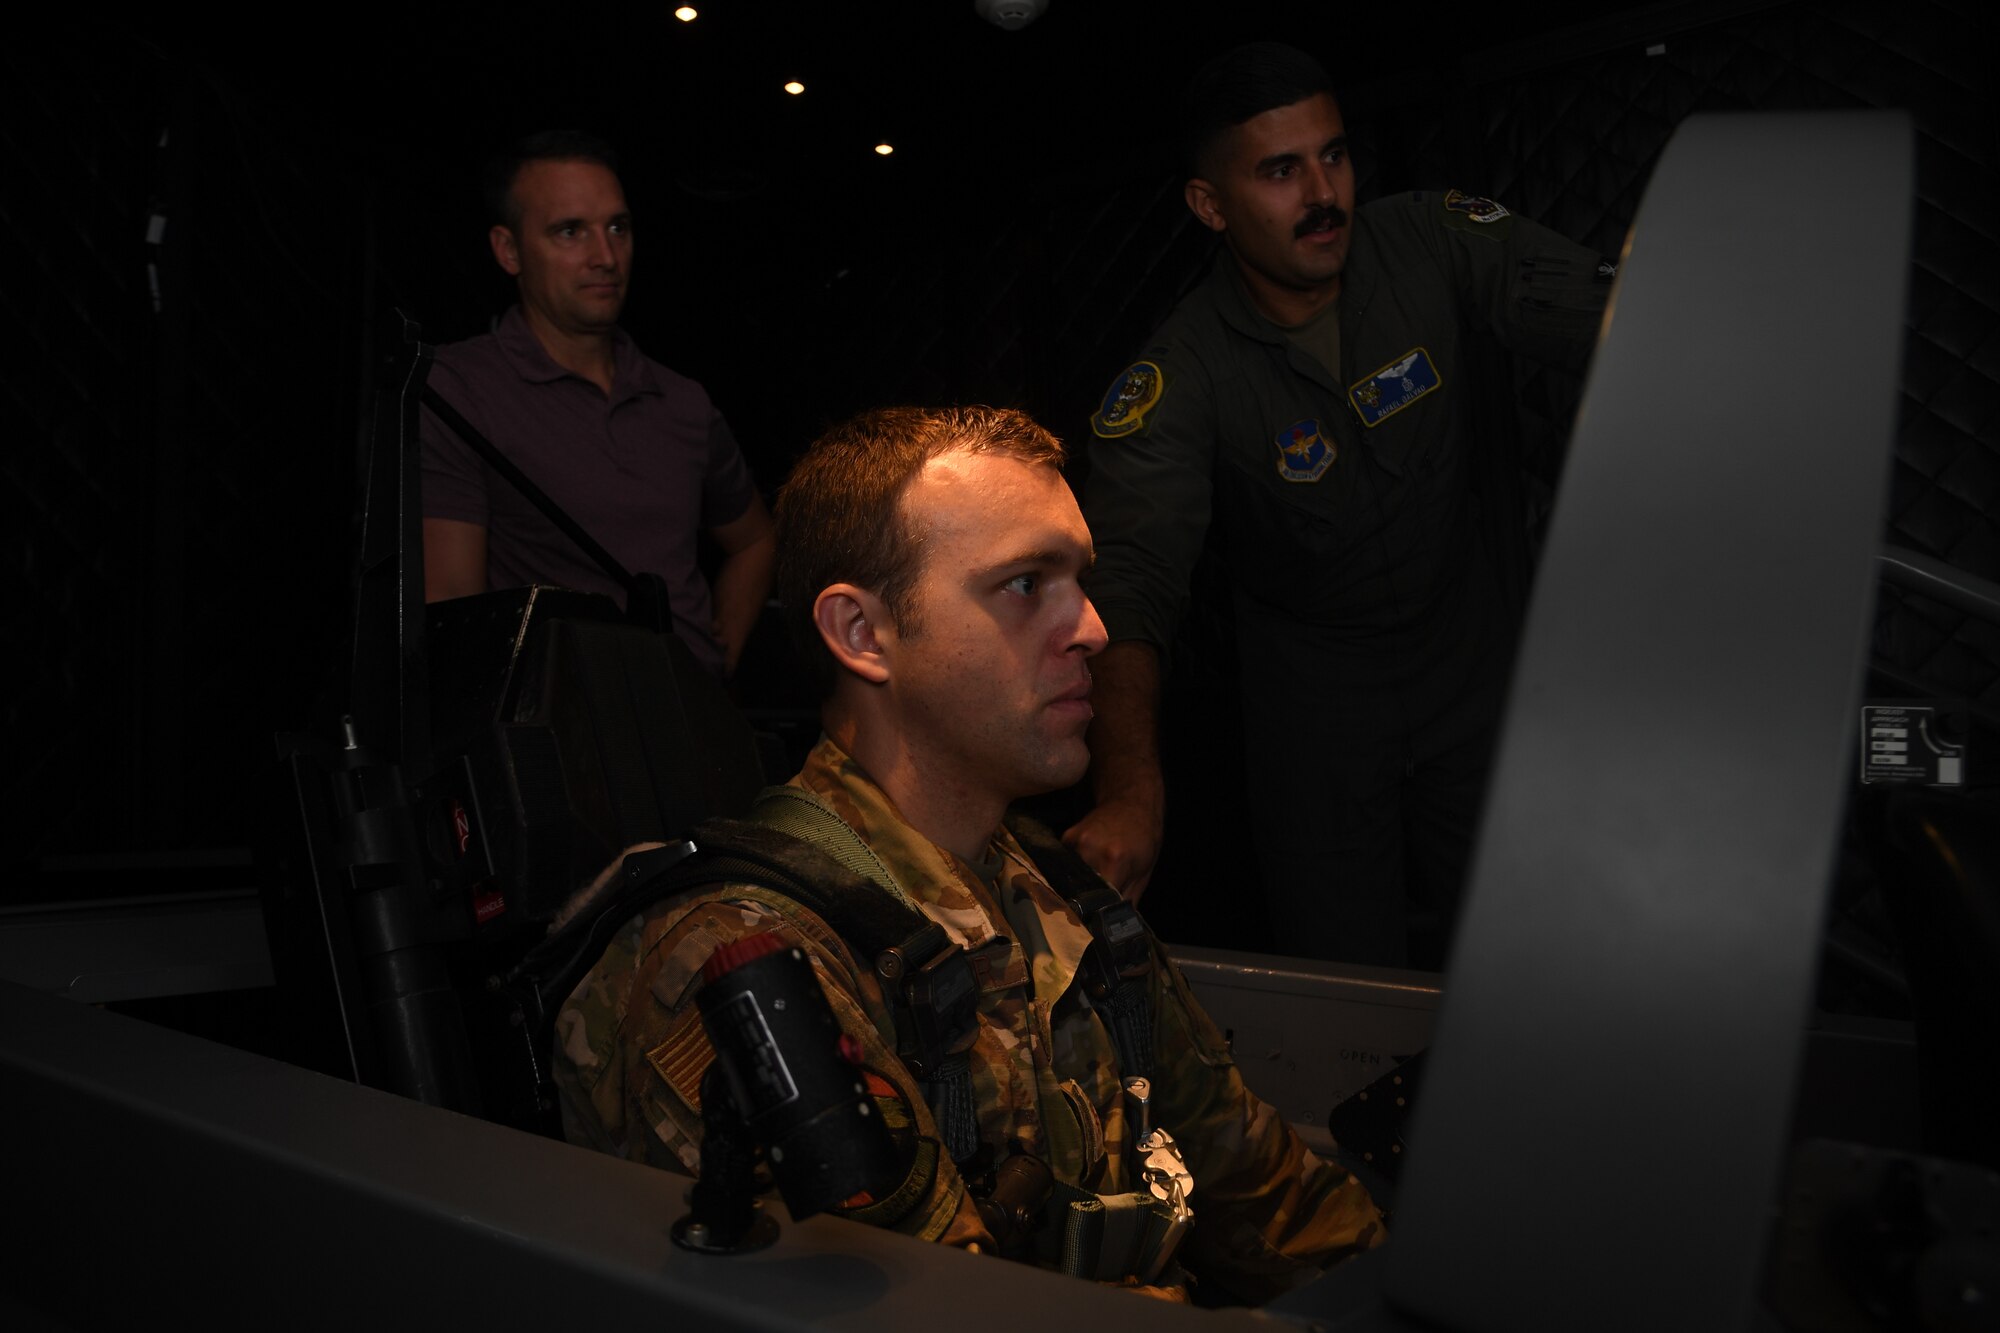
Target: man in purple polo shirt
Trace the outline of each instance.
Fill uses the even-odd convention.
[[[630,218],[610,148],[588,135],[555,131],[526,139],[494,174],[496,219],[488,238],[497,263],[516,280],[520,300],[492,333],[440,348],[429,383],[625,567],[666,579],[677,635],[718,675],[731,672],[770,589],[774,548],[770,518],[729,428],[700,385],[647,358],[617,324],[629,283],[633,244]],[[623,598],[623,589],[426,408],[422,415],[425,592],[429,602],[539,581]],[[698,533],[706,530],[724,554],[712,592],[696,563]]]

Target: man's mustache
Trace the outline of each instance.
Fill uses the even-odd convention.
[[[1294,230],[1295,238],[1302,237],[1308,233],[1333,228],[1345,227],[1349,219],[1347,212],[1337,205],[1313,206]]]

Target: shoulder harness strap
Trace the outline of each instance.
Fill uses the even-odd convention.
[[[817,796],[801,788],[782,785],[761,789],[752,806],[756,824],[794,838],[813,847],[846,870],[883,888],[912,912],[921,912],[916,902],[854,829]]]
[[[1154,958],[1144,923],[1137,910],[1045,826],[1028,815],[1011,814],[1005,824],[1051,886],[1074,906],[1093,939],[1083,961],[1080,978],[1093,1002],[1105,1007],[1124,1076],[1153,1077],[1154,1051],[1150,980]]]

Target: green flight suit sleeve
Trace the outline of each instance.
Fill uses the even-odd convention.
[[[1463,316],[1471,326],[1488,329],[1503,346],[1553,366],[1581,370],[1588,358],[1600,326],[1615,267],[1595,253],[1537,222],[1508,213],[1485,200],[1470,201],[1500,212],[1500,216],[1477,221],[1477,212],[1447,207],[1454,193],[1444,196],[1426,194],[1413,197],[1430,231],[1432,242],[1454,274]]]
[[[1206,368],[1178,341],[1151,348],[1113,384],[1108,399],[1149,372],[1158,377],[1158,398],[1136,416],[1110,423],[1102,410],[1094,417],[1084,509],[1092,533],[1097,559],[1086,586],[1112,641],[1140,639],[1166,654],[1188,599],[1192,572],[1206,540],[1211,511],[1212,470],[1217,444],[1214,399]]]

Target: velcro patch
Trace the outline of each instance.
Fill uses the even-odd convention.
[[[1091,422],[1093,433],[1102,438],[1118,438],[1143,430],[1147,413],[1160,401],[1164,387],[1164,378],[1159,365],[1149,361],[1140,361],[1127,368],[1112,384]]]
[[[1511,216],[1507,209],[1489,198],[1466,195],[1455,189],[1450,189],[1444,197],[1444,208],[1449,213],[1458,214],[1473,222],[1481,224],[1491,224]]]
[[[1293,423],[1277,433],[1274,441],[1277,451],[1277,469],[1281,477],[1288,481],[1301,483],[1318,481],[1337,456],[1337,445],[1323,432],[1319,419],[1313,418]]]
[[[1441,378],[1426,349],[1417,347],[1353,385],[1348,390],[1350,403],[1365,426],[1371,428],[1442,386]]]

